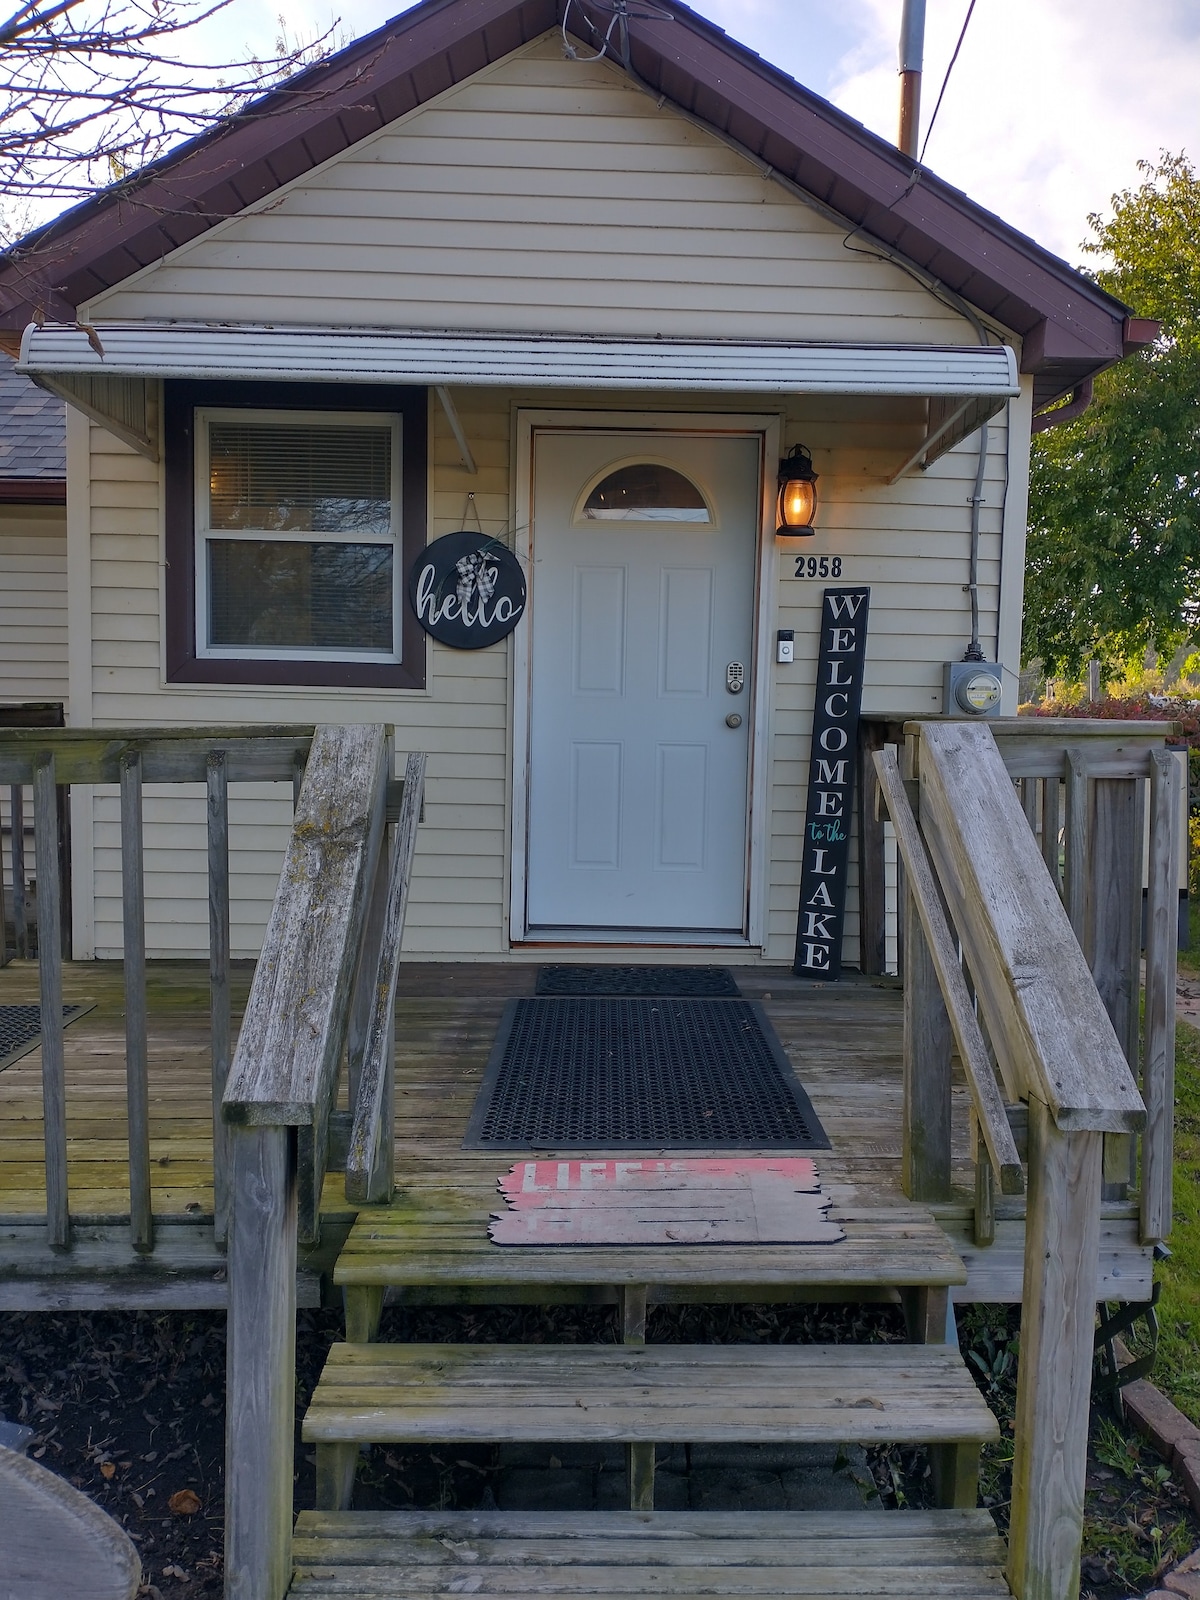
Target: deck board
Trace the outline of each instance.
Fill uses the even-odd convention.
[[[924,1208],[910,1206],[900,1190],[902,1005],[899,989],[885,980],[819,985],[797,981],[779,968],[739,968],[742,993],[763,1003],[832,1141],[831,1151],[815,1153],[820,1180],[847,1235],[844,1246],[697,1246],[639,1252],[556,1248],[552,1278],[565,1289],[651,1282],[664,1298],[679,1296],[718,1266],[695,1252],[719,1253],[721,1279],[776,1292],[798,1280],[830,1286],[883,1282],[883,1256],[903,1255],[908,1266],[889,1281],[948,1285],[963,1278],[955,1254]],[[394,1258],[387,1281],[409,1299],[424,1285],[435,1298],[487,1297],[503,1284],[519,1299],[545,1270],[548,1251],[494,1247],[486,1238],[487,1219],[502,1204],[495,1185],[515,1156],[459,1149],[506,999],[534,992],[534,964],[414,963],[403,965],[397,1004],[397,1205],[365,1215],[339,1274],[347,1283],[370,1281],[382,1256]],[[199,1224],[211,1218],[212,1193],[207,964],[151,962],[148,977],[151,1183],[155,1217]],[[129,1214],[122,979],[119,962],[66,964],[63,997],[96,1006],[65,1031],[70,1206],[76,1221],[117,1223]],[[44,1210],[40,1050],[0,1072],[0,1223],[33,1225]],[[1149,1276],[1148,1256],[1136,1246],[1134,1220],[1110,1209],[1103,1231],[1103,1265],[1110,1297],[1137,1298]],[[1000,1248],[972,1253],[972,1276],[996,1299],[1019,1295],[1020,1204],[1000,1202]],[[960,1240],[969,1214],[965,1093],[956,1091],[955,1162],[960,1189],[943,1220]],[[0,971],[0,1003],[37,1000],[37,966],[18,961]],[[351,1217],[339,1176],[325,1186],[322,1215],[344,1227]],[[252,976],[247,963],[235,968],[232,985],[235,1028]],[[11,1265],[8,1252],[0,1239],[0,1265]],[[53,1268],[59,1276],[73,1269],[62,1259]]]

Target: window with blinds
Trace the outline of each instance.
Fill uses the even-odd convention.
[[[201,654],[221,656],[322,657],[371,661],[399,661],[399,418],[353,413],[331,414],[197,411],[197,643]]]

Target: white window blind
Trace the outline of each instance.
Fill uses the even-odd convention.
[[[399,659],[398,480],[399,424],[393,417],[213,411],[197,413],[197,628],[199,653],[223,656],[281,656],[393,661]]]

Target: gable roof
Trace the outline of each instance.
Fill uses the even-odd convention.
[[[858,247],[883,249],[1023,338],[1022,368],[1035,375],[1035,404],[1044,406],[1148,339],[1152,326],[1131,321],[1126,307],[1075,270],[923,168],[916,177],[911,159],[674,0],[668,15],[629,14],[630,71],[642,85],[744,152],[760,166],[853,227]],[[73,321],[78,306],[561,23],[569,0],[426,0],[254,104],[240,117],[185,144],[133,180],[104,191],[29,236],[0,265],[0,331],[15,335],[36,313]],[[573,0],[572,32],[590,19],[602,37],[612,20],[612,9]]]
[[[62,400],[16,372],[10,358],[0,354],[0,503],[61,503],[65,501],[65,407]]]

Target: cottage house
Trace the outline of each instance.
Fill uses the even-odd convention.
[[[68,400],[71,726],[384,720],[430,756],[426,827],[407,926],[410,954],[518,959],[528,945],[722,946],[731,960],[785,961],[793,952],[822,590],[829,585],[871,589],[863,709],[899,718],[942,712],[944,667],[968,654],[996,664],[1008,713],[1017,691],[1028,448],[1032,418],[1120,356],[1139,327],[1099,288],[686,9],[630,21],[630,59],[595,46],[611,18],[497,2],[421,6],[301,78],[295,90],[165,160],[132,199],[110,190],[41,230],[22,265],[0,271],[4,328],[24,372]],[[529,595],[517,628],[486,648],[457,648],[423,632],[405,587],[424,545],[458,529],[480,530],[517,558]],[[150,800],[151,953],[203,952],[205,928],[182,913],[177,887],[201,866],[197,808],[178,798]],[[119,954],[119,911],[102,863],[114,835],[114,801],[80,790],[73,799],[75,954]],[[234,904],[234,951],[258,949],[290,811],[267,792],[235,804],[234,847],[261,857],[260,888]],[[812,454],[819,506],[808,538],[776,537],[777,464],[798,444]],[[857,910],[851,893],[844,950],[857,961]],[[5,664],[0,700],[24,692]]]
[[[1070,1600],[1077,1594],[1095,1305],[1150,1300],[1154,1251],[1169,1231],[1180,774],[1157,725],[1015,723],[1030,434],[1085,406],[1092,378],[1154,332],[1090,281],[682,6],[599,0],[427,0],[228,123],[40,230],[0,265],[0,328],[21,375],[66,401],[66,727],[0,733],[0,782],[33,799],[40,963],[11,963],[0,995],[40,1005],[40,1025],[0,1076],[0,1306],[222,1306],[229,1316],[225,1579],[229,1600],[346,1593],[864,1594]],[[559,1045],[622,1072],[641,1116],[667,1010],[624,994],[615,1024],[531,990],[581,959],[593,969],[722,967],[741,995],[707,1000],[672,1080],[689,1092],[712,1039],[804,1080],[826,1132],[771,1132],[721,1080],[695,1115],[729,1114],[727,1135],[576,1130],[604,1096],[573,1091]],[[680,1518],[654,1509],[655,1443],[843,1441],[927,1443],[937,1510]],[[360,1444],[571,1438],[628,1444],[628,1514],[356,1513],[350,1508]],[[904,1305],[911,1345],[640,1348],[655,1301],[854,1298]],[[625,1348],[373,1345],[384,1302],[614,1303]],[[976,1501],[979,1449],[998,1429],[947,1336],[953,1300],[1022,1301],[1024,1314],[1008,1549]],[[291,1527],[295,1306],[321,1297],[343,1290],[348,1324],[307,1415],[320,1506]],[[526,1107],[564,1112],[507,1140],[485,1126],[520,1018],[554,1032]],[[30,698],[13,656],[0,632],[0,701]],[[59,908],[69,790],[71,917]],[[845,963],[894,983],[827,983]],[[95,1007],[64,1031],[63,1000]],[[738,1216],[712,1219],[725,1180]]]

